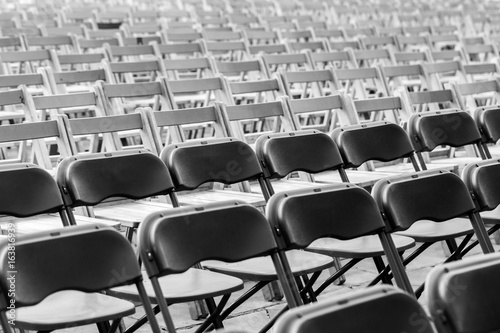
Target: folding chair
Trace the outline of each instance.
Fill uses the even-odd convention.
[[[275,333],[287,333],[328,332],[333,326],[342,332],[349,333],[370,331],[375,333],[394,332],[423,333],[436,333],[432,322],[421,305],[413,298],[399,289],[388,286],[376,286],[364,290],[360,290],[343,295],[336,296],[312,305],[297,307],[284,314],[277,322],[275,326]],[[360,320],[351,320],[356,317]]]
[[[355,168],[347,174],[350,181],[369,189],[377,181],[388,176],[405,172],[411,172],[420,170],[410,141],[405,131],[399,126],[395,124],[387,122],[373,122],[367,124],[346,126],[335,129],[330,134],[341,152],[345,167],[350,169]],[[319,182],[331,182],[330,174],[319,174],[314,178]]]
[[[272,101],[274,102],[257,103],[238,105],[230,105],[222,103],[215,103],[221,112],[223,123],[229,136],[233,136],[252,145],[259,136],[278,132],[295,130],[294,124],[284,109],[280,101]]]
[[[288,47],[291,52],[303,52],[307,51],[314,52],[325,52],[329,51],[329,48],[325,41],[311,41],[307,42],[295,41],[297,42],[288,41]]]
[[[227,61],[220,61],[214,60],[212,66],[215,70],[215,72],[225,76],[230,82],[252,81],[269,79],[269,78],[262,62],[259,58],[254,60],[240,61],[235,61],[231,62]]]
[[[445,27],[433,27],[434,33],[427,36],[430,47],[432,51],[449,50],[458,49],[460,45],[460,38],[458,35],[455,27],[448,27],[451,28],[455,28],[454,30],[450,31],[444,31],[444,33],[436,33],[436,29],[447,28]]]
[[[285,105],[285,110],[289,112],[289,116],[294,126],[297,130],[302,129],[317,129],[325,132],[329,132],[339,125],[342,126],[352,123],[353,119],[351,119],[353,113],[346,109],[351,107],[351,103],[346,100],[346,95],[342,92],[337,92],[327,97],[316,97],[305,99],[291,99],[288,95],[280,98]],[[310,117],[311,113],[315,117]]]
[[[492,80],[469,83],[460,83],[456,84],[452,83],[452,87],[456,94],[461,109],[473,115],[475,111],[480,107],[500,104],[500,84],[497,78]]]
[[[159,77],[165,77],[167,74],[162,62],[158,59],[151,60],[146,60],[130,62],[110,62],[104,59],[102,63],[107,75],[107,81],[111,83],[131,83],[150,82],[154,81]]]
[[[289,53],[287,54],[281,54],[273,55],[265,54],[261,55],[262,60],[266,69],[268,77],[272,77],[272,74],[278,71],[278,69],[286,70],[290,70],[311,69],[311,65],[309,60],[305,53]]]
[[[496,158],[498,155],[498,149],[496,144],[500,138],[499,135],[499,130],[498,126],[497,117],[498,106],[487,106],[476,109],[474,113],[474,119],[477,125],[482,137],[482,141],[483,149],[487,158],[491,159],[493,155]]]
[[[429,50],[429,44],[427,36],[417,35],[408,36],[402,35],[396,37],[400,52],[401,51],[413,52],[420,51],[424,51]]]
[[[385,85],[388,92],[391,96],[396,96],[395,91],[402,87],[409,91],[420,91],[429,89],[429,84],[420,64],[406,64],[408,65],[385,66],[379,66],[382,80]]]
[[[489,282],[499,276],[500,266],[500,261],[498,253],[493,254],[480,255],[457,262],[450,263],[433,268],[427,277],[428,290],[429,306],[429,310],[439,331],[447,333],[456,332],[477,331],[490,332],[500,329],[500,324],[496,311],[498,301],[494,296],[496,287]]]
[[[457,156],[457,150],[451,149],[446,153],[447,157],[443,158],[437,158],[429,162],[458,164],[459,173],[465,165],[477,162],[482,159],[486,159],[486,155],[484,151],[485,146],[482,145],[482,139],[476,124],[473,119],[468,113],[458,110],[446,110],[413,114],[408,121],[408,132],[420,163],[423,170],[427,169],[426,165],[429,161],[424,160],[422,153],[434,151],[438,147],[444,145],[456,148],[462,148],[466,151],[461,156]]]
[[[48,66],[57,69],[59,66],[56,59],[53,58],[49,50],[32,50],[28,51],[16,51],[2,52],[0,59],[0,63],[5,74],[37,73],[36,72],[37,67]]]
[[[203,37],[202,42],[204,46],[203,47],[207,55],[210,55],[219,60],[234,61],[238,61],[246,59],[248,54],[247,42],[242,32],[222,31],[216,31],[212,32],[206,31],[202,33]]]
[[[377,49],[375,50],[352,50],[354,56],[352,56],[356,63],[356,67],[363,68],[371,68],[377,65],[394,65],[394,61],[390,50],[386,49]]]
[[[385,86],[382,81],[381,74],[378,68],[372,67],[370,68],[337,69],[333,69],[333,76],[336,90],[339,90],[343,89],[346,93],[350,94],[353,99],[365,99],[373,97],[380,97],[389,96]]]
[[[227,79],[223,79],[224,84],[226,85],[228,94],[230,98],[229,104],[237,104],[239,105],[260,103],[274,101],[278,96],[283,96],[285,92],[282,81],[274,74],[272,79],[256,80],[252,81],[228,82]]]
[[[358,50],[362,49],[361,45],[360,45],[359,41],[329,41],[329,46],[331,50],[339,51],[348,50],[349,48],[354,50]]]
[[[294,99],[299,98],[299,99],[306,98],[327,96],[332,94],[338,89],[335,89],[337,82],[334,81],[333,73],[330,69],[323,70],[297,71],[283,71],[279,73],[282,80],[286,95],[287,95]]]
[[[110,221],[119,221],[126,228],[126,238],[132,241],[134,232],[147,214],[170,207],[166,202],[159,202],[139,200],[157,196],[168,196],[176,207],[177,202],[172,192],[173,184],[167,169],[157,156],[144,150],[130,150],[128,151],[83,154],[67,157],[60,162],[57,171],[57,182],[62,192],[67,213],[72,215],[72,208],[81,207],[87,216],[96,217]],[[125,202],[116,198],[135,200],[129,202]],[[113,197],[116,200],[105,200]],[[94,179],[90,183],[88,179]]]
[[[247,144],[234,138],[212,138],[176,143],[165,146],[160,155],[170,171],[174,182],[180,205],[189,205],[206,203],[231,199],[241,200],[258,207],[265,207],[265,200],[269,197],[263,183],[262,171],[252,148]],[[248,181],[256,180],[261,184],[262,194],[251,193]],[[220,189],[217,183],[199,191],[194,191],[204,184],[213,182],[228,185],[234,185],[234,189]]]
[[[315,289],[313,299],[323,291],[330,284],[364,258],[378,257],[385,254],[398,286],[409,293],[413,292],[399,257],[398,250],[403,251],[415,245],[411,239],[397,237],[398,251],[391,236],[384,231],[384,223],[375,202],[368,192],[358,186],[347,183],[327,186],[318,188],[307,188],[275,193],[268,202],[267,213],[268,219],[274,228],[281,231],[277,234],[278,244],[284,249],[302,249],[331,256],[346,257],[352,260],[323,282],[319,287]],[[319,274],[316,274],[305,280],[305,290],[314,285]],[[356,209],[352,209],[355,204]]]
[[[431,61],[430,57],[429,52],[421,51],[410,52],[406,52],[402,51],[404,52],[394,52],[393,54],[394,62],[398,65],[413,64],[417,64],[426,63]]]
[[[211,106],[199,108],[191,108],[179,110],[163,111],[154,111],[151,109],[142,109],[137,112],[143,112],[149,121],[151,129],[149,133],[152,133],[157,154],[160,154],[161,150],[168,144],[209,137],[228,137],[226,128],[223,124],[219,109],[212,105]]]
[[[463,62],[466,62],[466,57],[462,50],[443,50],[441,51],[430,51],[430,56],[431,62],[439,62],[444,61],[444,62],[456,60],[459,60]]]
[[[57,53],[66,54],[74,52],[76,48],[76,44],[74,38],[70,36],[34,36],[30,37],[25,35],[25,43],[27,50],[31,50],[50,49],[55,50]]]
[[[464,45],[463,48],[464,53],[466,56],[468,61],[473,63],[480,62],[494,62],[498,61],[499,52],[495,45],[491,44],[476,44],[474,45]]]
[[[172,80],[161,79],[166,89],[166,95],[170,105],[169,110],[177,109],[208,106],[211,101],[222,101],[227,103],[231,102],[230,94],[222,76],[217,74],[215,77],[211,78],[194,79]]]
[[[92,87],[97,80],[106,81],[106,74],[103,69],[72,71],[67,71],[55,72],[50,68],[46,67],[38,70],[42,74],[47,86],[49,86],[52,93],[57,94],[62,94],[80,92],[92,91]]]
[[[111,36],[113,37],[95,39],[91,38],[77,38],[76,43],[77,41],[78,49],[83,53],[91,53],[98,52],[104,54],[104,44],[108,43],[107,44],[115,46],[121,45],[120,44],[121,39],[115,36]]]
[[[167,98],[167,90],[162,80],[152,82],[115,84],[109,83],[100,80],[96,82],[95,88],[98,98],[106,115],[118,115],[130,113],[140,106],[151,106],[153,110],[168,109],[172,109],[171,102]]]
[[[185,79],[186,78],[190,79],[205,78],[214,77],[215,68],[213,62],[207,57],[196,57],[198,58],[176,59],[166,59],[162,60],[168,79],[173,80]]]
[[[423,69],[424,74],[429,85],[429,89],[435,90],[448,89],[450,88],[450,82],[457,82],[461,83],[466,82],[466,78],[462,70],[461,63],[456,60],[454,61],[444,62],[430,63],[421,65]]]
[[[422,244],[418,249],[404,259],[403,264],[407,265],[435,242],[446,241],[451,253],[445,262],[461,259],[463,250],[474,234],[477,236],[483,252],[488,253],[493,252],[493,247],[487,235],[484,225],[476,211],[469,191],[458,175],[442,170],[435,170],[401,175],[381,180],[373,187],[372,194],[378,204],[384,218],[387,232],[398,232],[398,234],[411,237]],[[417,297],[422,294],[424,284],[416,290]],[[465,236],[458,247],[455,238]]]
[[[137,45],[117,46],[113,46],[108,44],[104,44],[103,46],[106,53],[107,59],[112,62],[123,62],[123,61],[127,62],[145,60],[149,59],[154,58],[155,53],[153,47],[150,45]]]
[[[363,49],[367,50],[372,49],[386,48],[391,47],[395,49],[398,49],[398,41],[394,35],[392,36],[377,36],[363,37],[359,39]]]
[[[444,90],[433,90],[427,91],[409,92],[404,89],[398,89],[395,94],[401,97],[404,108],[408,109],[407,114],[430,111],[436,111],[448,109],[458,109],[459,107],[458,100],[453,90],[446,89]]]
[[[486,81],[494,79],[500,77],[500,72],[499,65],[494,63],[475,63],[473,64],[463,64],[463,68],[462,70],[468,81],[469,82],[475,82]]]
[[[356,66],[355,62],[352,58],[352,53],[347,51],[335,51],[316,53],[308,53],[312,67],[317,70],[324,69],[328,67],[337,68],[355,68]]]
[[[72,71],[81,70],[102,69],[102,61],[105,57],[104,52],[86,53],[58,54],[57,54],[52,50],[50,50],[52,57],[56,59],[58,63],[59,67],[56,71]]]
[[[189,42],[165,43],[152,43],[153,48],[157,57],[160,59],[181,59],[193,57],[201,57],[205,53],[202,46],[201,42],[197,41],[191,41]]]
[[[238,278],[215,272],[190,267],[199,263],[205,265],[211,259],[221,260],[231,265],[240,265],[242,270],[252,266],[255,270],[249,272],[247,277],[261,276],[266,283],[277,278],[281,282],[289,307],[295,307],[301,303],[288,263],[283,263],[278,254],[278,248],[270,226],[264,215],[252,206],[236,201],[225,201],[225,202],[200,205],[152,214],[140,226],[140,252],[169,332],[175,331],[168,309],[169,304],[209,298],[216,296],[222,296],[217,308],[213,302],[213,311],[207,319],[196,331],[200,332],[206,329],[212,324],[218,329],[227,315],[221,312],[229,299],[230,293],[243,287],[242,281]],[[322,265],[318,265],[319,259],[313,264],[309,263],[309,268],[328,265],[330,258],[321,255]],[[180,287],[164,282],[171,280],[181,280]],[[214,233],[209,230],[226,230],[222,233]],[[193,243],[190,247],[186,248],[186,243]],[[189,221],[189,223],[178,223],[183,221]],[[211,236],[207,238],[207,231]],[[228,240],[228,231],[231,236]]]
[[[133,285],[139,294],[153,331],[159,333],[160,329],[156,320],[142,282],[141,271],[132,247],[120,233],[112,229],[95,225],[91,226],[75,226],[42,232],[27,236],[17,236],[15,243],[15,274],[8,266],[9,247],[13,244],[3,239],[1,244],[3,268],[0,276],[2,292],[5,296],[1,319],[4,332],[12,332],[8,321],[15,322],[14,328],[46,331],[96,323],[100,331],[115,332],[123,317],[133,314],[135,310],[135,304],[102,293],[103,290],[122,285]],[[11,298],[6,298],[9,291],[9,276],[16,275],[16,291]],[[14,316],[9,309],[7,304],[15,304]],[[29,208],[24,204],[22,211]]]

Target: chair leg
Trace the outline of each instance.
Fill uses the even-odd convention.
[[[113,320],[108,331],[108,333],[114,333],[119,327],[122,320],[122,318],[118,318]]]
[[[213,298],[207,299],[206,300],[210,309],[214,308],[210,315],[204,322],[201,326],[197,328],[195,332],[199,333],[205,331],[209,327],[214,327],[217,329],[223,328],[222,319],[220,315],[223,309],[227,303],[230,297],[230,294],[225,294],[222,298],[217,306],[215,304]]]
[[[476,246],[479,244],[479,240],[476,240],[469,245],[469,246],[462,251],[462,256],[464,256],[466,254]],[[494,224],[487,232],[487,234],[490,236],[494,233],[500,229],[500,224]]]
[[[105,322],[100,322],[96,323],[96,325],[98,329],[99,333],[108,333],[111,326],[108,321],[103,321]]]
[[[251,288],[243,294],[229,306],[223,311],[220,315],[221,320],[224,320],[230,314],[238,307],[255,294],[270,282],[271,281],[260,281],[257,283]]]
[[[373,260],[377,269],[377,270],[379,273],[380,274],[386,271],[386,266],[382,258],[380,257],[373,257]],[[381,281],[385,284],[392,284],[391,280],[387,274],[382,274],[381,277]]]
[[[148,322],[148,319],[146,314],[145,314],[138,320],[137,321],[127,328],[126,327],[125,333],[132,333],[136,331],[146,323]],[[153,311],[154,315],[157,315],[159,312],[160,314],[160,309],[158,305],[157,305],[153,307]]]
[[[356,258],[351,260],[346,264],[339,270],[324,281],[322,285],[315,290],[315,295],[317,296],[336,280],[355,265],[363,259]]]
[[[339,257],[333,257],[334,265],[331,269],[335,269],[335,271],[330,271],[330,274],[333,274],[341,268],[342,266],[341,262]],[[346,281],[345,275],[341,275],[338,280],[334,281],[334,284],[337,285],[343,285]]]
[[[316,296],[311,288],[305,289],[307,285],[308,286],[310,282],[309,276],[305,275],[301,277],[302,281],[303,281],[304,287],[300,289],[304,290],[308,297],[308,302],[315,302],[317,301]],[[304,303],[306,303],[305,300]]]

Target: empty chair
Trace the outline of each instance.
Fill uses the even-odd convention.
[[[312,52],[308,54],[311,60],[311,64],[314,69],[324,69],[330,66],[334,68],[355,68],[356,66],[355,62],[352,58],[352,52],[340,50],[338,51],[323,52],[317,53],[312,53]]]
[[[226,138],[215,138],[201,139],[167,145],[162,151],[160,155],[170,171],[174,182],[180,205],[189,205],[234,199],[242,200],[258,207],[265,207],[265,200],[269,197],[263,183],[263,174],[254,152],[249,145],[232,137]],[[262,188],[262,194],[249,193],[250,189],[247,181],[257,180]],[[233,185],[234,189],[221,187],[220,183],[227,185]],[[200,188],[204,184],[213,182],[217,184]]]
[[[199,57],[195,58],[181,59],[163,59],[163,66],[166,72],[168,79],[177,80],[186,78],[190,79],[203,78],[213,77],[215,69],[213,64],[211,60],[207,57]]]
[[[239,201],[227,201],[223,202],[201,205],[160,212],[149,216],[140,226],[140,254],[145,266],[168,330],[174,333],[175,329],[167,305],[181,302],[218,296],[223,296],[220,302],[211,315],[198,330],[203,330],[215,321],[215,327],[219,327],[227,314],[221,312],[229,299],[230,293],[243,287],[240,279],[223,274],[190,267],[201,262],[210,263],[210,259],[220,260],[244,268],[246,263],[255,263],[252,267],[261,269],[256,274],[265,275],[264,281],[280,279],[289,307],[294,307],[302,303],[287,264],[283,264],[278,254],[278,248],[271,227],[263,214],[255,208]],[[328,264],[328,257],[324,257],[324,262]],[[224,232],[212,232],[215,230],[224,230]],[[179,287],[172,283],[178,281]],[[192,245],[186,248],[186,243]],[[168,281],[173,281],[169,286]]]
[[[83,207],[85,214],[113,221],[121,221],[126,228],[126,237],[132,242],[133,232],[148,213],[171,207],[166,201],[160,202],[140,201],[154,196],[168,196],[173,204],[178,205],[175,196],[172,192],[173,184],[170,175],[164,164],[155,154],[142,150],[132,150],[119,152],[98,153],[67,157],[60,162],[57,171],[57,180],[63,194],[63,199],[68,212],[77,207]],[[97,206],[108,198],[116,199],[106,205]],[[128,202],[118,199],[125,199],[135,200]]]
[[[499,195],[497,186],[491,186],[493,185],[500,172],[499,164],[497,160],[486,160],[466,166],[462,173],[462,178],[469,189],[474,196],[477,211],[480,212],[481,217],[486,224],[489,225],[488,234],[491,235],[500,228],[500,220],[498,216]],[[478,243],[476,240],[476,244],[473,244],[467,248],[464,252],[469,250]]]
[[[429,89],[429,84],[423,71],[422,67],[418,64],[410,64],[406,65],[386,66],[380,66],[380,71],[382,79],[390,96],[396,96],[395,91],[402,87],[410,91],[419,91]]]
[[[109,83],[100,80],[96,82],[95,87],[99,100],[106,115],[110,116],[115,115],[127,114],[134,110],[140,106],[151,106],[154,110],[167,109],[172,109],[171,102],[167,98],[167,90],[162,80],[152,82],[115,84]]]
[[[272,102],[248,104],[240,105],[228,105],[221,103],[216,103],[219,109],[228,135],[236,137],[241,140],[252,145],[258,137],[262,135],[266,135],[272,133],[295,130],[294,124],[289,117],[281,102],[277,101]]]
[[[487,106],[500,104],[500,84],[497,78],[485,81],[466,83],[453,83],[452,86],[456,94],[461,109],[470,113],[470,114],[474,114],[474,112],[477,108]]]
[[[333,327],[340,332],[350,333],[365,332],[383,333],[388,332],[429,333],[436,333],[431,320],[427,315],[423,307],[412,297],[398,289],[388,286],[378,286],[333,297],[311,305],[302,306],[292,309],[277,321],[275,328],[275,333],[320,333],[329,332]]]
[[[427,91],[409,92],[404,89],[397,89],[396,94],[400,96],[404,105],[407,110],[407,114],[410,114],[414,112],[418,112],[435,111],[449,109],[458,109],[459,107],[458,100],[453,90],[446,89],[444,90],[435,90]]]
[[[422,64],[423,71],[425,76],[428,83],[428,88],[433,90],[450,89],[450,83],[452,81],[461,83],[466,82],[466,78],[462,70],[461,62],[455,60],[455,61]]]
[[[444,262],[461,259],[463,250],[475,233],[485,254],[493,251],[493,247],[488,237],[483,223],[477,213],[469,191],[466,186],[456,174],[442,170],[434,170],[391,177],[378,181],[373,188],[372,194],[379,206],[385,221],[387,231],[411,237],[422,244],[418,249],[404,259],[404,265],[408,264],[435,242],[446,241],[451,254]],[[457,246],[455,238],[465,236],[461,243]],[[423,284],[416,292],[417,296],[423,291]]]
[[[496,253],[494,254],[480,255],[457,262],[450,263],[433,268],[427,277],[429,306],[429,310],[439,331],[444,333],[473,332],[492,332],[500,329],[500,321],[495,310],[499,305],[496,296],[496,287],[489,282],[500,276],[500,256]]]
[[[498,106],[489,106],[478,108],[474,113],[474,119],[477,125],[482,137],[482,142],[485,153],[488,159],[493,157],[491,156],[498,156],[498,147],[496,144],[500,138],[499,126],[498,117]]]
[[[369,68],[333,69],[333,76],[336,90],[340,90],[343,89],[346,93],[350,94],[353,99],[362,99],[388,96],[388,92],[385,85],[383,83],[381,74],[379,69],[375,67],[371,67]]]
[[[101,293],[113,287],[123,285],[133,285],[142,302],[153,332],[160,332],[142,281],[141,270],[137,262],[137,258],[132,247],[118,231],[109,228],[94,225],[90,226],[74,226],[17,237],[15,241],[15,273],[10,272],[13,268],[8,266],[8,248],[13,245],[5,239],[1,240],[2,258],[1,289],[4,296],[1,320],[4,332],[12,332],[5,317],[9,311],[6,304],[15,304],[15,316],[8,321],[15,322],[14,328],[25,330],[53,330],[96,323],[99,329],[114,332],[118,327],[122,318],[135,312],[135,304]],[[9,292],[9,279],[14,273],[16,289],[10,300],[6,297]]]
[[[155,81],[157,77],[166,76],[166,71],[161,61],[157,58],[150,60],[145,60],[125,62],[112,62],[105,60],[102,61],[103,67],[106,71],[107,77],[107,81],[111,83],[127,83],[150,82]]]
[[[280,54],[274,55],[264,54],[261,56],[267,72],[268,77],[272,77],[272,74],[280,69],[285,70],[296,70],[311,69],[311,65],[309,60],[306,54],[302,53],[289,53],[287,54]]]
[[[286,108],[289,112],[289,117],[294,123],[295,129],[318,129],[324,132],[332,131],[338,125],[346,125],[351,123],[355,120],[351,119],[353,112],[350,112],[346,109],[351,107],[350,101],[347,101],[346,95],[342,92],[336,92],[335,94],[324,97],[316,97],[305,99],[292,99],[287,96],[282,97],[282,102],[285,103]]]
[[[426,162],[422,156],[422,152],[430,152],[443,145],[462,149],[462,155],[458,156],[459,150],[451,149],[446,153],[444,158],[437,158],[433,160],[434,162],[459,164],[459,173],[465,165],[476,162],[481,159],[486,159],[486,155],[482,144],[482,139],[478,129],[473,119],[468,113],[458,110],[446,110],[413,114],[408,121],[408,132],[422,168],[426,169]]]
[[[395,278],[396,284],[408,293],[414,293],[404,270],[398,252],[410,248],[414,245],[413,241],[407,238],[393,238],[385,232],[384,223],[377,206],[374,200],[367,191],[353,184],[346,183],[315,188],[313,187],[275,193],[269,201],[266,213],[272,226],[279,229],[278,242],[285,249],[302,249],[331,256],[346,257],[352,259],[314,290],[316,296],[326,289],[326,287],[364,258],[376,257],[385,255]],[[315,274],[307,285],[313,285],[317,278]]]
[[[405,131],[399,126],[395,124],[387,122],[373,122],[368,124],[346,126],[334,129],[330,135],[336,143],[341,153],[346,168],[352,168],[357,169],[364,166],[364,170],[351,170],[348,174],[350,182],[361,184],[369,188],[378,180],[388,176],[410,171],[416,171],[420,170],[416,161],[411,143]],[[320,174],[314,178],[319,182],[330,182],[329,174]],[[382,162],[392,162],[386,165]]]

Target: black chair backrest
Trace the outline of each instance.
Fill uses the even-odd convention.
[[[342,184],[281,192],[277,193],[271,197],[266,210],[269,222],[278,230],[278,244],[287,248],[305,248],[316,239],[324,237],[332,237],[344,240],[382,232],[384,228],[384,223],[374,200],[367,191],[355,185],[344,183]]]
[[[108,198],[114,197],[119,198],[140,199],[152,196],[170,194],[173,188],[173,183],[165,164],[156,155],[144,150],[131,150],[109,153],[101,153],[73,156],[64,159],[59,165],[57,171],[57,181],[62,192],[65,204],[73,207],[86,205],[93,206]]]
[[[0,166],[0,214],[18,217],[27,217],[44,213],[53,213],[62,211],[63,207],[63,201],[59,190],[57,184],[53,178],[47,171],[36,165],[23,163]]]
[[[369,124],[354,125],[338,128],[332,131],[331,136],[338,146],[346,167],[358,167],[367,161],[376,160],[386,162],[395,160],[400,158],[412,156],[414,152],[409,138],[404,129],[395,124],[387,122],[374,122]]]
[[[16,238],[15,251],[15,267],[16,271],[15,278],[15,303],[16,307],[30,306],[38,303],[52,293],[63,290],[78,290],[86,292],[94,292],[125,284],[134,283],[142,279],[141,272],[133,249],[125,237],[112,228],[96,226],[71,226],[59,229],[32,234],[20,235]],[[9,279],[12,269],[8,267],[9,248],[12,244],[3,238],[0,242],[0,257],[1,261],[0,286],[2,292],[10,290]]]
[[[439,332],[447,333],[476,332],[497,332],[500,328],[500,318],[497,310],[500,306],[500,299],[495,297],[498,293],[498,286],[491,281],[497,281],[500,277],[500,255],[495,253],[477,256],[455,262],[437,266],[428,274],[426,284],[428,288],[429,309]]]
[[[415,150],[418,151],[431,151],[438,146],[443,145],[448,145],[454,147],[459,147],[471,144],[475,144],[481,142],[481,136],[477,127],[473,119],[468,113],[457,110],[452,110],[448,111],[441,111],[420,113],[412,115],[408,122],[408,132]]]
[[[247,144],[234,138],[219,138],[217,139],[210,139],[198,140],[174,144],[166,146],[162,151],[160,156],[170,171],[175,185],[176,190],[188,190],[195,189],[204,183],[213,182],[218,182],[226,184],[232,184],[248,180],[257,179],[263,175],[263,174],[256,156],[252,148]]]
[[[202,205],[185,207],[172,210],[162,211],[148,216],[139,227],[139,235],[140,253],[147,271],[150,277],[157,277],[169,274],[183,272],[203,260],[214,259],[233,262],[276,252],[277,246],[273,236],[271,228],[264,215],[256,207],[236,201],[226,201]],[[186,247],[187,243],[192,245]]]
[[[413,297],[399,289],[389,286],[377,286],[330,298],[324,301],[292,309],[283,315],[274,326],[274,333],[296,333],[329,332],[334,326],[336,331],[346,333],[371,332],[376,333],[396,332],[419,333],[435,333],[431,322],[422,306]]]
[[[270,178],[282,178],[295,171],[302,171],[310,173],[316,173],[328,170],[335,170],[342,167],[343,162],[338,149],[334,142],[327,134],[314,130],[306,130],[286,133],[278,133],[260,136],[256,142],[256,153],[264,171],[265,177]]]
[[[470,214],[475,207],[467,187],[457,175],[443,170],[434,170],[415,173],[405,174],[380,180],[374,185],[372,193],[386,219],[388,231],[398,231],[408,229],[414,222],[425,219],[439,222]]]
[[[490,143],[496,143],[500,138],[500,106],[494,106],[492,107],[482,107],[477,109],[474,113],[474,118],[476,122],[483,139],[483,142]]]
[[[500,186],[496,186],[500,183],[500,160],[487,160],[467,165],[462,172],[462,178],[469,189],[474,195],[477,206],[479,211],[488,210],[494,210],[500,203]]]

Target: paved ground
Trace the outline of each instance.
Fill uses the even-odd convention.
[[[281,310],[284,305],[284,301],[270,302],[264,300],[261,291],[256,296],[251,299],[234,312],[234,314],[224,322],[227,329],[243,329],[249,332],[257,332],[275,314]],[[372,261],[365,260],[360,263],[346,275],[347,280],[343,285],[339,286],[334,285],[330,287],[321,295],[320,300],[326,298],[330,297],[362,288],[370,282],[375,275],[376,270]],[[407,271],[412,284],[415,288],[423,282],[430,269],[441,262],[444,257],[444,252],[441,244],[435,244],[420,257],[408,266]],[[183,333],[194,332],[200,324],[200,321],[192,320],[189,315],[188,306],[185,304],[178,304],[170,307],[173,318],[178,331]],[[135,315],[130,317],[126,318],[126,326],[133,322],[143,314],[142,308],[138,307]],[[96,332],[95,326],[88,326],[72,330],[72,332]],[[139,332],[151,332],[147,325],[139,330]],[[249,281],[245,283],[245,291],[254,284]],[[480,254],[479,247],[468,256]],[[426,304],[425,293],[420,300],[422,304]],[[162,327],[165,327],[159,314],[157,317]],[[328,274],[323,272],[321,279],[325,279]],[[231,297],[233,299],[243,292],[238,292]],[[500,246],[495,245],[498,252]]]

